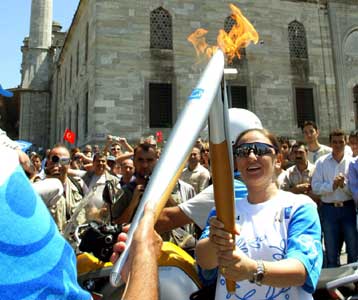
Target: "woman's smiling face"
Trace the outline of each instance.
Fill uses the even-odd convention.
[[[271,142],[269,138],[265,136],[262,132],[253,130],[247,133],[239,139],[236,144],[236,147],[242,146],[243,144],[252,143],[261,143],[267,144],[266,149],[268,152],[267,154],[259,155],[261,153],[255,154],[254,148],[248,152],[248,156],[236,156],[236,161],[238,169],[240,172],[243,180],[249,189],[256,186],[261,187],[273,181],[274,175],[275,160],[276,158],[275,153],[275,149]],[[251,147],[255,147],[255,144],[254,145]]]

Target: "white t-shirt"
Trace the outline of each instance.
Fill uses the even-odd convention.
[[[262,300],[266,299],[285,300],[309,300],[313,299],[311,294],[314,290],[319,277],[322,264],[322,253],[320,224],[315,203],[308,197],[304,195],[297,195],[280,190],[275,197],[263,203],[257,204],[250,204],[246,198],[241,201],[236,201],[236,221],[240,226],[240,235],[236,237],[236,244],[238,248],[251,258],[267,261],[276,261],[288,258],[298,259],[305,267],[307,271],[307,278],[303,287],[274,288],[266,285],[259,286],[246,280],[236,283],[236,290],[234,294],[227,294],[225,278],[219,274],[215,300],[234,299]]]
[[[319,157],[320,158],[322,156],[332,152],[332,148],[328,146],[321,144],[320,143],[320,148],[317,150],[313,152],[308,150],[307,157],[307,158],[311,163],[315,164]]]
[[[194,197],[183,203],[179,204],[180,209],[198,226],[203,230],[207,224],[208,216],[211,211],[215,206],[213,185],[210,185],[200,193]],[[246,187],[241,181],[234,179],[234,194],[236,200],[241,199],[247,195]]]
[[[93,206],[99,209],[103,207],[104,203],[103,198],[102,196],[106,181],[106,175],[104,174],[100,175],[100,176],[93,174],[93,176],[88,187],[89,192],[90,191],[94,190],[94,194],[89,201],[88,205],[91,207]]]
[[[184,202],[179,204],[180,209],[190,218],[202,229],[205,227],[208,215],[210,211],[215,205],[213,194],[213,185],[210,185],[200,193],[194,197]]]

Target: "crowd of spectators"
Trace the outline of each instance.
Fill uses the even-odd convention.
[[[130,145],[126,139],[109,135],[103,147],[96,145],[86,145],[81,148],[76,147],[70,148],[63,144],[56,144],[42,156],[35,152],[29,154],[30,167],[24,167],[29,179],[42,198],[55,221],[60,233],[64,232],[76,209],[85,198],[87,202],[85,209],[76,216],[76,223],[80,224],[95,219],[105,222],[109,220],[107,204],[102,199],[104,185],[109,181],[119,190],[124,191],[111,210],[116,223],[130,223],[135,213],[142,194],[161,154],[162,149],[158,146],[154,136],[144,137],[135,145]],[[357,216],[356,211],[358,196],[358,133],[354,130],[348,137],[342,129],[332,130],[329,136],[330,147],[319,143],[319,130],[315,122],[307,121],[303,127],[303,141],[298,141],[285,137],[279,138],[280,145],[275,162],[275,176],[277,189],[308,196],[316,203],[322,228],[325,253],[324,263],[326,267],[336,267],[340,265],[343,244],[347,255],[347,263],[356,262],[358,258]],[[200,222],[196,222],[196,216],[190,215],[188,211],[195,213],[195,208],[199,202],[205,202],[207,207],[205,214],[213,207],[212,195],[211,178],[210,151],[209,143],[199,138],[191,150],[187,163],[156,225],[156,229],[164,240],[170,241],[189,251],[194,249],[196,242],[205,226],[202,216]],[[236,178],[242,180],[239,173]]]

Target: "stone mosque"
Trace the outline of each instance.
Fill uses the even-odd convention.
[[[60,24],[52,20],[52,0],[32,0],[30,30],[22,45],[21,85],[18,90],[20,97],[20,113],[19,134],[21,139],[32,141],[35,145],[47,147],[62,140],[64,129],[69,128],[77,134],[76,145],[81,146],[88,143],[103,143],[107,135],[123,136],[133,142],[143,135],[149,135],[161,130],[166,138],[200,77],[206,63],[199,63],[192,45],[187,41],[187,37],[199,27],[209,30],[206,37],[208,44],[215,44],[219,28],[229,31],[233,24],[229,3],[236,5],[251,22],[259,34],[259,42],[244,49],[240,60],[235,60],[227,66],[238,71],[225,77],[230,106],[246,108],[256,113],[267,128],[280,135],[301,139],[301,126],[305,120],[315,120],[321,130],[321,137],[326,139],[331,129],[339,127],[349,132],[358,126],[358,0],[242,0],[238,1],[138,0],[129,1],[115,0],[80,0],[68,32],[63,32]]]

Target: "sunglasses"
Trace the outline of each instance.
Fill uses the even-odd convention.
[[[54,155],[53,157],[52,155],[51,162],[52,162],[56,164],[57,163],[59,163],[61,165],[68,165],[70,162],[70,158],[66,157],[60,158],[58,156]]]
[[[251,151],[253,152],[255,156],[262,156],[270,154],[272,154],[272,149],[276,150],[275,151],[276,155],[278,151],[276,147],[272,145],[264,143],[256,142],[254,143],[244,143],[238,146],[234,149],[234,155],[237,157],[247,157],[250,155]]]

